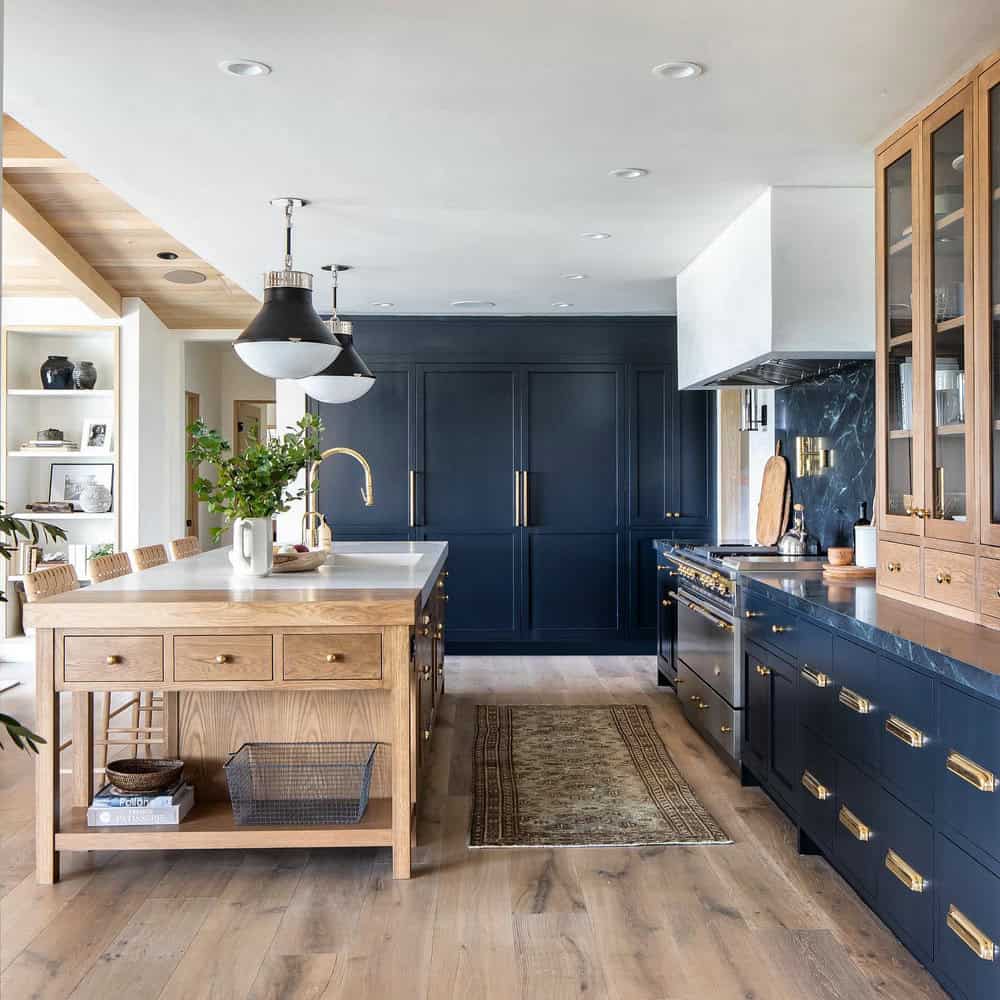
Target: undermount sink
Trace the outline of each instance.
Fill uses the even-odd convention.
[[[423,557],[421,553],[396,553],[392,552],[378,553],[340,553],[335,546],[332,555],[332,562],[328,562],[327,566],[357,569],[398,568],[407,568],[414,567]]]

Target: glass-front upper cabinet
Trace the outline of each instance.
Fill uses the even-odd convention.
[[[877,354],[877,430],[880,440],[877,477],[879,525],[883,530],[921,534],[924,519],[916,513],[924,509],[922,446],[920,428],[922,365],[917,336],[923,304],[920,295],[920,235],[922,228],[919,199],[919,130],[915,128],[887,148],[877,158],[878,267],[877,282],[879,312],[877,326],[879,342]]]
[[[978,409],[979,435],[981,541],[987,544],[1000,545],[1000,62],[979,77],[976,190],[976,274],[977,386],[980,402]]]
[[[971,298],[974,255],[973,232],[973,87],[969,85],[926,118],[921,125],[924,178],[922,208],[921,262],[924,330],[923,365],[922,420],[925,500],[917,514],[928,536],[969,542],[978,536],[973,409],[973,315]]]

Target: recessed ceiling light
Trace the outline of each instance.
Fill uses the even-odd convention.
[[[488,300],[456,300],[451,302],[451,306],[459,308],[488,308],[495,307],[496,303]]]
[[[674,80],[689,79],[702,75],[705,71],[703,66],[695,62],[675,60],[671,60],[653,67],[652,73],[665,78]]]
[[[571,308],[573,304],[568,302],[553,302],[552,305],[553,308],[562,309],[566,309]]]
[[[268,75],[273,71],[269,65],[255,60],[245,59],[226,59],[218,63],[219,69],[225,73],[242,78],[253,77],[259,77]]]
[[[394,303],[389,301],[378,301],[371,303],[373,307],[382,308],[390,308],[394,306]]]
[[[584,273],[570,273],[562,275],[562,277],[567,280],[571,280],[575,281],[587,279],[588,275]]]
[[[165,261],[172,261],[178,259],[179,255],[177,252],[167,250],[156,252],[156,257]]]
[[[611,238],[611,234],[606,232],[585,232],[580,234],[580,238],[591,240],[606,240]]]
[[[626,167],[613,169],[609,171],[609,176],[624,179],[636,179],[647,176],[649,172],[647,169],[636,167]]]
[[[176,269],[165,272],[163,276],[164,279],[173,283],[191,285],[201,283],[206,281],[207,277],[204,273],[189,269]]]

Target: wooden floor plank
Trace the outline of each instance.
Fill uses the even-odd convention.
[[[608,996],[603,970],[593,938],[593,930],[586,912],[561,913],[517,914],[513,918],[514,942],[520,978],[520,996],[525,1000],[576,1000],[581,997],[605,1000]]]

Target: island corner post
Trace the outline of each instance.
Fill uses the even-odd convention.
[[[36,878],[41,885],[57,882],[62,851],[374,846],[391,847],[394,878],[409,879],[420,785],[444,680],[443,656],[444,556],[439,556],[428,584],[418,588],[323,592],[264,587],[235,594],[207,590],[117,589],[100,585],[47,599],[26,609],[36,628],[36,730],[42,738],[36,764]],[[268,741],[371,740],[379,744],[379,760],[367,811],[358,824],[323,826],[241,826],[234,824],[221,765],[228,753],[250,738]],[[85,819],[94,784],[93,694],[134,691],[140,688],[164,691],[166,747],[184,759],[198,799],[190,815],[177,826],[88,827]],[[71,692],[73,778],[71,808],[63,809],[60,767],[60,696]]]

